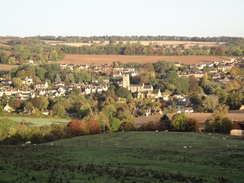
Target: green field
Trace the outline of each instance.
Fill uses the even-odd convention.
[[[36,182],[44,183],[57,182],[76,183],[85,182],[151,182],[190,182],[194,183],[209,182],[243,182],[244,168],[244,141],[230,136],[189,133],[149,132],[120,132],[118,133],[103,134],[88,136],[84,136],[55,141],[50,143],[40,145],[20,146],[0,146],[0,172],[1,182],[29,183]]]
[[[32,127],[33,126],[36,126],[49,125],[53,123],[65,124],[69,122],[70,121],[72,120],[68,119],[58,119],[52,118],[54,119],[50,118],[38,118],[22,117],[14,117],[4,116],[18,123],[23,121],[24,119],[27,122],[33,123]],[[2,117],[0,117],[0,118],[4,118]]]

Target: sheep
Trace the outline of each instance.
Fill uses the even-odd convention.
[[[158,130],[155,131],[158,132]]]
[[[31,141],[28,141],[24,144],[26,145],[30,145],[31,143]]]
[[[184,149],[187,149],[187,146],[183,146]]]

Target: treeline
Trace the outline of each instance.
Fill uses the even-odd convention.
[[[109,41],[113,40],[118,41],[191,41],[210,42],[227,42],[236,40],[242,38],[236,37],[228,37],[224,36],[220,37],[196,37],[176,36],[165,36],[163,35],[153,36],[110,36],[106,35],[108,36],[92,36],[88,37],[80,36],[57,36],[59,37],[51,36],[36,36],[32,38],[37,38],[41,40],[51,40],[55,41],[74,42],[82,42],[86,43],[90,42],[91,43],[94,41]]]
[[[140,127],[136,128],[133,123],[124,121],[124,122],[116,124],[117,128],[112,130],[112,128],[108,129],[105,123],[100,123],[96,120],[90,119],[84,121],[74,120],[71,121],[67,124],[56,124],[46,125],[38,127],[34,126],[33,127],[27,126],[25,120],[20,123],[15,123],[11,120],[7,118],[0,119],[0,142],[3,144],[17,144],[25,142],[30,140],[33,143],[41,143],[48,142],[64,138],[68,138],[78,136],[98,134],[103,132],[122,131],[167,131],[190,132],[199,132],[199,123],[196,119],[192,118],[188,118],[184,113],[179,113],[174,115],[171,119],[166,115],[163,115],[160,120],[156,121],[151,121],[144,124]],[[210,117],[206,120],[205,124],[206,126],[204,130],[206,132],[215,132],[220,133],[229,134],[232,128],[232,124],[231,120],[222,113],[224,105],[218,107]]]
[[[21,43],[13,43],[13,47],[0,47],[0,63],[7,64],[21,64],[21,65],[29,62],[30,60],[41,63],[44,63],[48,61],[54,61],[63,60],[65,54],[62,50],[55,46],[53,46],[42,44],[36,44],[32,41],[24,43],[21,40]],[[18,42],[17,40],[11,42]]]
[[[124,45],[124,44],[119,43],[117,44],[112,44],[104,45],[94,44],[91,46],[81,46],[79,47],[63,45],[56,46],[60,49],[65,53],[68,54],[84,54],[113,55],[111,54],[118,55],[162,55],[169,56],[192,55],[215,56],[215,55],[222,56],[243,56],[244,54],[244,47],[238,46],[227,46],[209,47],[205,46],[201,47],[197,44],[191,48],[187,48],[186,49],[184,45],[179,45],[176,47],[163,45],[163,46],[158,45],[154,45],[152,44],[148,46],[145,46],[139,43],[131,44],[129,43]]]

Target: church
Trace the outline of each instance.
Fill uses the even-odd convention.
[[[153,90],[153,86],[151,85],[145,85],[144,83],[140,84],[130,84],[130,76],[129,74],[125,74],[124,76],[123,74],[123,87],[128,89],[132,94],[134,98],[157,98],[162,97],[160,90]]]

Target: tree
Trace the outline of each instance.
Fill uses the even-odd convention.
[[[197,132],[198,130],[198,126],[199,122],[194,118],[187,118],[186,120],[185,127],[185,131],[188,132]]]
[[[176,71],[174,70],[170,71],[169,71],[166,76],[166,80],[168,83],[175,84],[178,78],[178,75]]]
[[[13,78],[12,80],[14,87],[19,89],[20,87],[21,89],[22,84],[22,80],[19,78]]]
[[[39,110],[46,109],[49,104],[49,100],[44,96],[40,96],[38,99],[38,106],[37,107]]]
[[[121,125],[121,121],[117,118],[112,118],[111,123],[110,121],[111,126],[111,130],[114,131],[119,131],[120,125]]]
[[[66,75],[64,82],[67,84],[73,84],[74,82],[74,77],[72,73],[70,73]]]
[[[0,141],[1,141],[8,137],[8,133],[9,133],[14,123],[13,121],[8,118],[4,118],[0,119]]]
[[[227,94],[226,90],[222,89],[217,89],[216,91],[215,89],[215,93],[219,98],[219,103],[225,103],[225,102],[227,98]]]
[[[7,64],[11,64],[14,65],[16,62],[14,57],[9,57],[7,62],[9,63]]]
[[[61,78],[60,78],[59,74],[56,74],[55,82],[57,83],[61,82]]]
[[[87,133],[86,125],[83,121],[74,120],[70,121],[67,125],[68,129],[70,129],[72,135],[77,136],[83,135]]]
[[[48,57],[50,61],[56,61],[60,58],[58,58],[58,53],[54,50],[52,51],[51,52]]]
[[[186,117],[184,113],[179,113],[177,114],[176,114],[172,117],[171,122],[171,129],[175,131],[185,131]]]
[[[230,109],[236,110],[239,109],[242,104],[243,96],[242,92],[240,91],[231,91],[233,92],[229,93],[227,98],[226,103],[229,107],[230,105]]]
[[[52,110],[54,115],[61,116],[59,117],[63,116],[64,116],[64,115],[66,111],[65,112],[65,107],[61,104],[60,103],[56,103],[53,107]]]
[[[89,134],[97,134],[101,133],[101,129],[97,121],[93,120],[87,120],[86,122],[86,126],[89,132]]]
[[[201,89],[198,84],[198,82],[194,76],[190,76],[189,79],[189,91],[190,93],[195,92],[200,92],[201,90]]]
[[[215,133],[213,132],[220,133],[229,134],[232,128],[232,123],[230,119],[226,117],[216,116],[212,116],[206,120],[205,125],[205,131],[207,132],[211,132]]]

